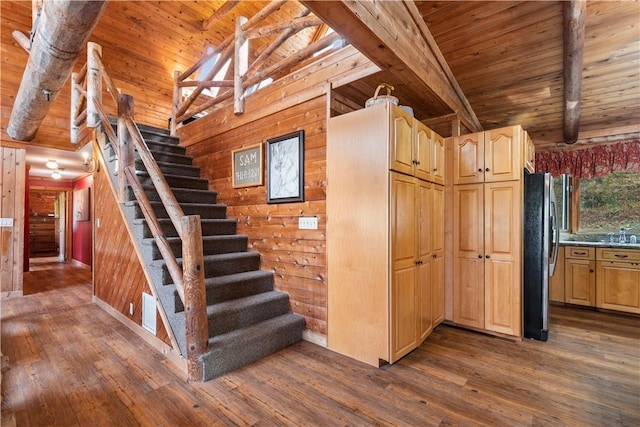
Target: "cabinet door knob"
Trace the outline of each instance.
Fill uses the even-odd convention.
[[[482,172],[482,168],[480,168],[479,167],[478,172]]]
[[[416,165],[419,165],[420,163],[420,161],[418,160],[413,160],[412,163]]]
[[[484,257],[480,254],[478,256],[478,258],[482,259],[480,258]]]
[[[491,171],[490,170],[488,167],[484,170],[487,172]]]
[[[485,257],[487,259],[491,258],[489,257],[491,256],[487,254]]]
[[[437,172],[438,169],[437,168],[433,168],[433,172]]]
[[[591,274],[592,273],[595,271],[592,269],[589,270]]]

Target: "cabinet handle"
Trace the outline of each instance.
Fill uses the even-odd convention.
[[[594,270],[592,269],[588,270],[591,272],[589,273],[594,273]]]
[[[434,255],[431,256],[433,257],[434,259],[438,256],[434,254]]]
[[[438,169],[437,168],[433,168],[433,172],[437,172]]]
[[[574,252],[575,255],[587,255],[587,253],[585,252]]]
[[[487,172],[491,171],[490,170],[488,167],[484,170]]]
[[[486,255],[485,258],[488,259],[490,258],[490,255]]]
[[[479,167],[478,172],[482,172],[482,168],[480,168]]]
[[[422,265],[423,263],[423,261],[422,260],[418,260],[414,263],[417,265]]]
[[[413,160],[412,163],[416,165],[419,165],[420,163],[420,161],[418,160]]]
[[[480,258],[484,257],[480,254],[478,256],[478,258],[482,259]]]
[[[613,256],[620,258],[626,258],[629,256],[627,255],[620,254],[616,254]]]

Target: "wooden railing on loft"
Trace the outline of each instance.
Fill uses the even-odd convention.
[[[144,140],[133,118],[133,97],[120,94],[113,81],[109,76],[102,60],[101,47],[94,43],[88,43],[88,61],[82,72],[72,74],[72,118],[71,139],[77,141],[79,129],[86,122],[87,127],[96,128],[100,123],[115,152],[119,169],[117,186],[116,193],[120,204],[125,203],[127,186],[130,185],[154,238],[183,304],[185,313],[187,360],[189,382],[202,380],[201,365],[197,359],[208,350],[208,322],[206,304],[201,224],[199,215],[185,215]],[[182,242],[183,269],[178,263],[135,171],[135,149],[139,155]],[[102,83],[103,79],[117,107],[117,136],[114,131],[102,104]],[[175,348],[179,348],[163,308],[159,304],[161,316]],[[154,284],[149,281],[152,291],[157,300],[157,294]]]
[[[235,114],[244,113],[244,102],[246,90],[266,79],[289,69],[294,65],[341,39],[338,34],[333,33],[321,38],[298,52],[268,67],[263,67],[270,56],[288,39],[303,29],[318,26],[318,32],[326,30],[325,24],[317,17],[309,16],[310,12],[306,7],[295,19],[257,27],[258,23],[280,8],[286,1],[271,1],[260,11],[250,18],[239,16],[236,21],[236,31],[225,39],[221,44],[211,51],[206,51],[196,63],[184,72],[176,71],[174,75],[174,83],[171,128],[171,134],[175,135],[176,130],[182,122],[195,116],[233,97]],[[252,64],[248,64],[247,40],[281,34],[260,53]],[[215,76],[232,57],[233,59],[233,80],[214,80]],[[220,88],[218,95],[198,104],[195,103],[206,88]],[[220,55],[212,68],[203,76],[198,76],[197,72],[202,70],[203,66],[213,59],[216,55]],[[183,99],[183,90],[191,87],[191,93]]]

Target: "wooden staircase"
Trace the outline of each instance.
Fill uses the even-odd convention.
[[[248,237],[236,232],[237,221],[226,217],[226,206],[217,202],[217,193],[208,189],[208,181],[200,176],[200,169],[194,166],[191,158],[185,155],[185,148],[180,146],[178,138],[170,136],[166,130],[139,125],[140,132],[185,215],[199,215],[201,219],[209,340],[209,350],[200,357],[204,381],[238,368],[300,340],[305,326],[304,318],[290,312],[288,295],[274,290],[273,273],[260,270],[260,254],[247,251]],[[123,208],[143,263],[155,285],[159,302],[163,309],[181,353],[186,358],[185,314],[184,307],[150,229],[130,186]],[[179,265],[182,266],[182,243],[143,164],[136,153],[135,167],[137,176],[152,207]],[[106,142],[101,148],[112,181],[117,189],[116,156],[106,137]]]

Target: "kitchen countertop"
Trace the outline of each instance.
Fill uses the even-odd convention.
[[[580,241],[560,240],[560,245],[567,246],[580,246],[597,247],[606,248],[629,249],[640,249],[640,244],[630,244],[628,243],[624,244],[604,242]]]

